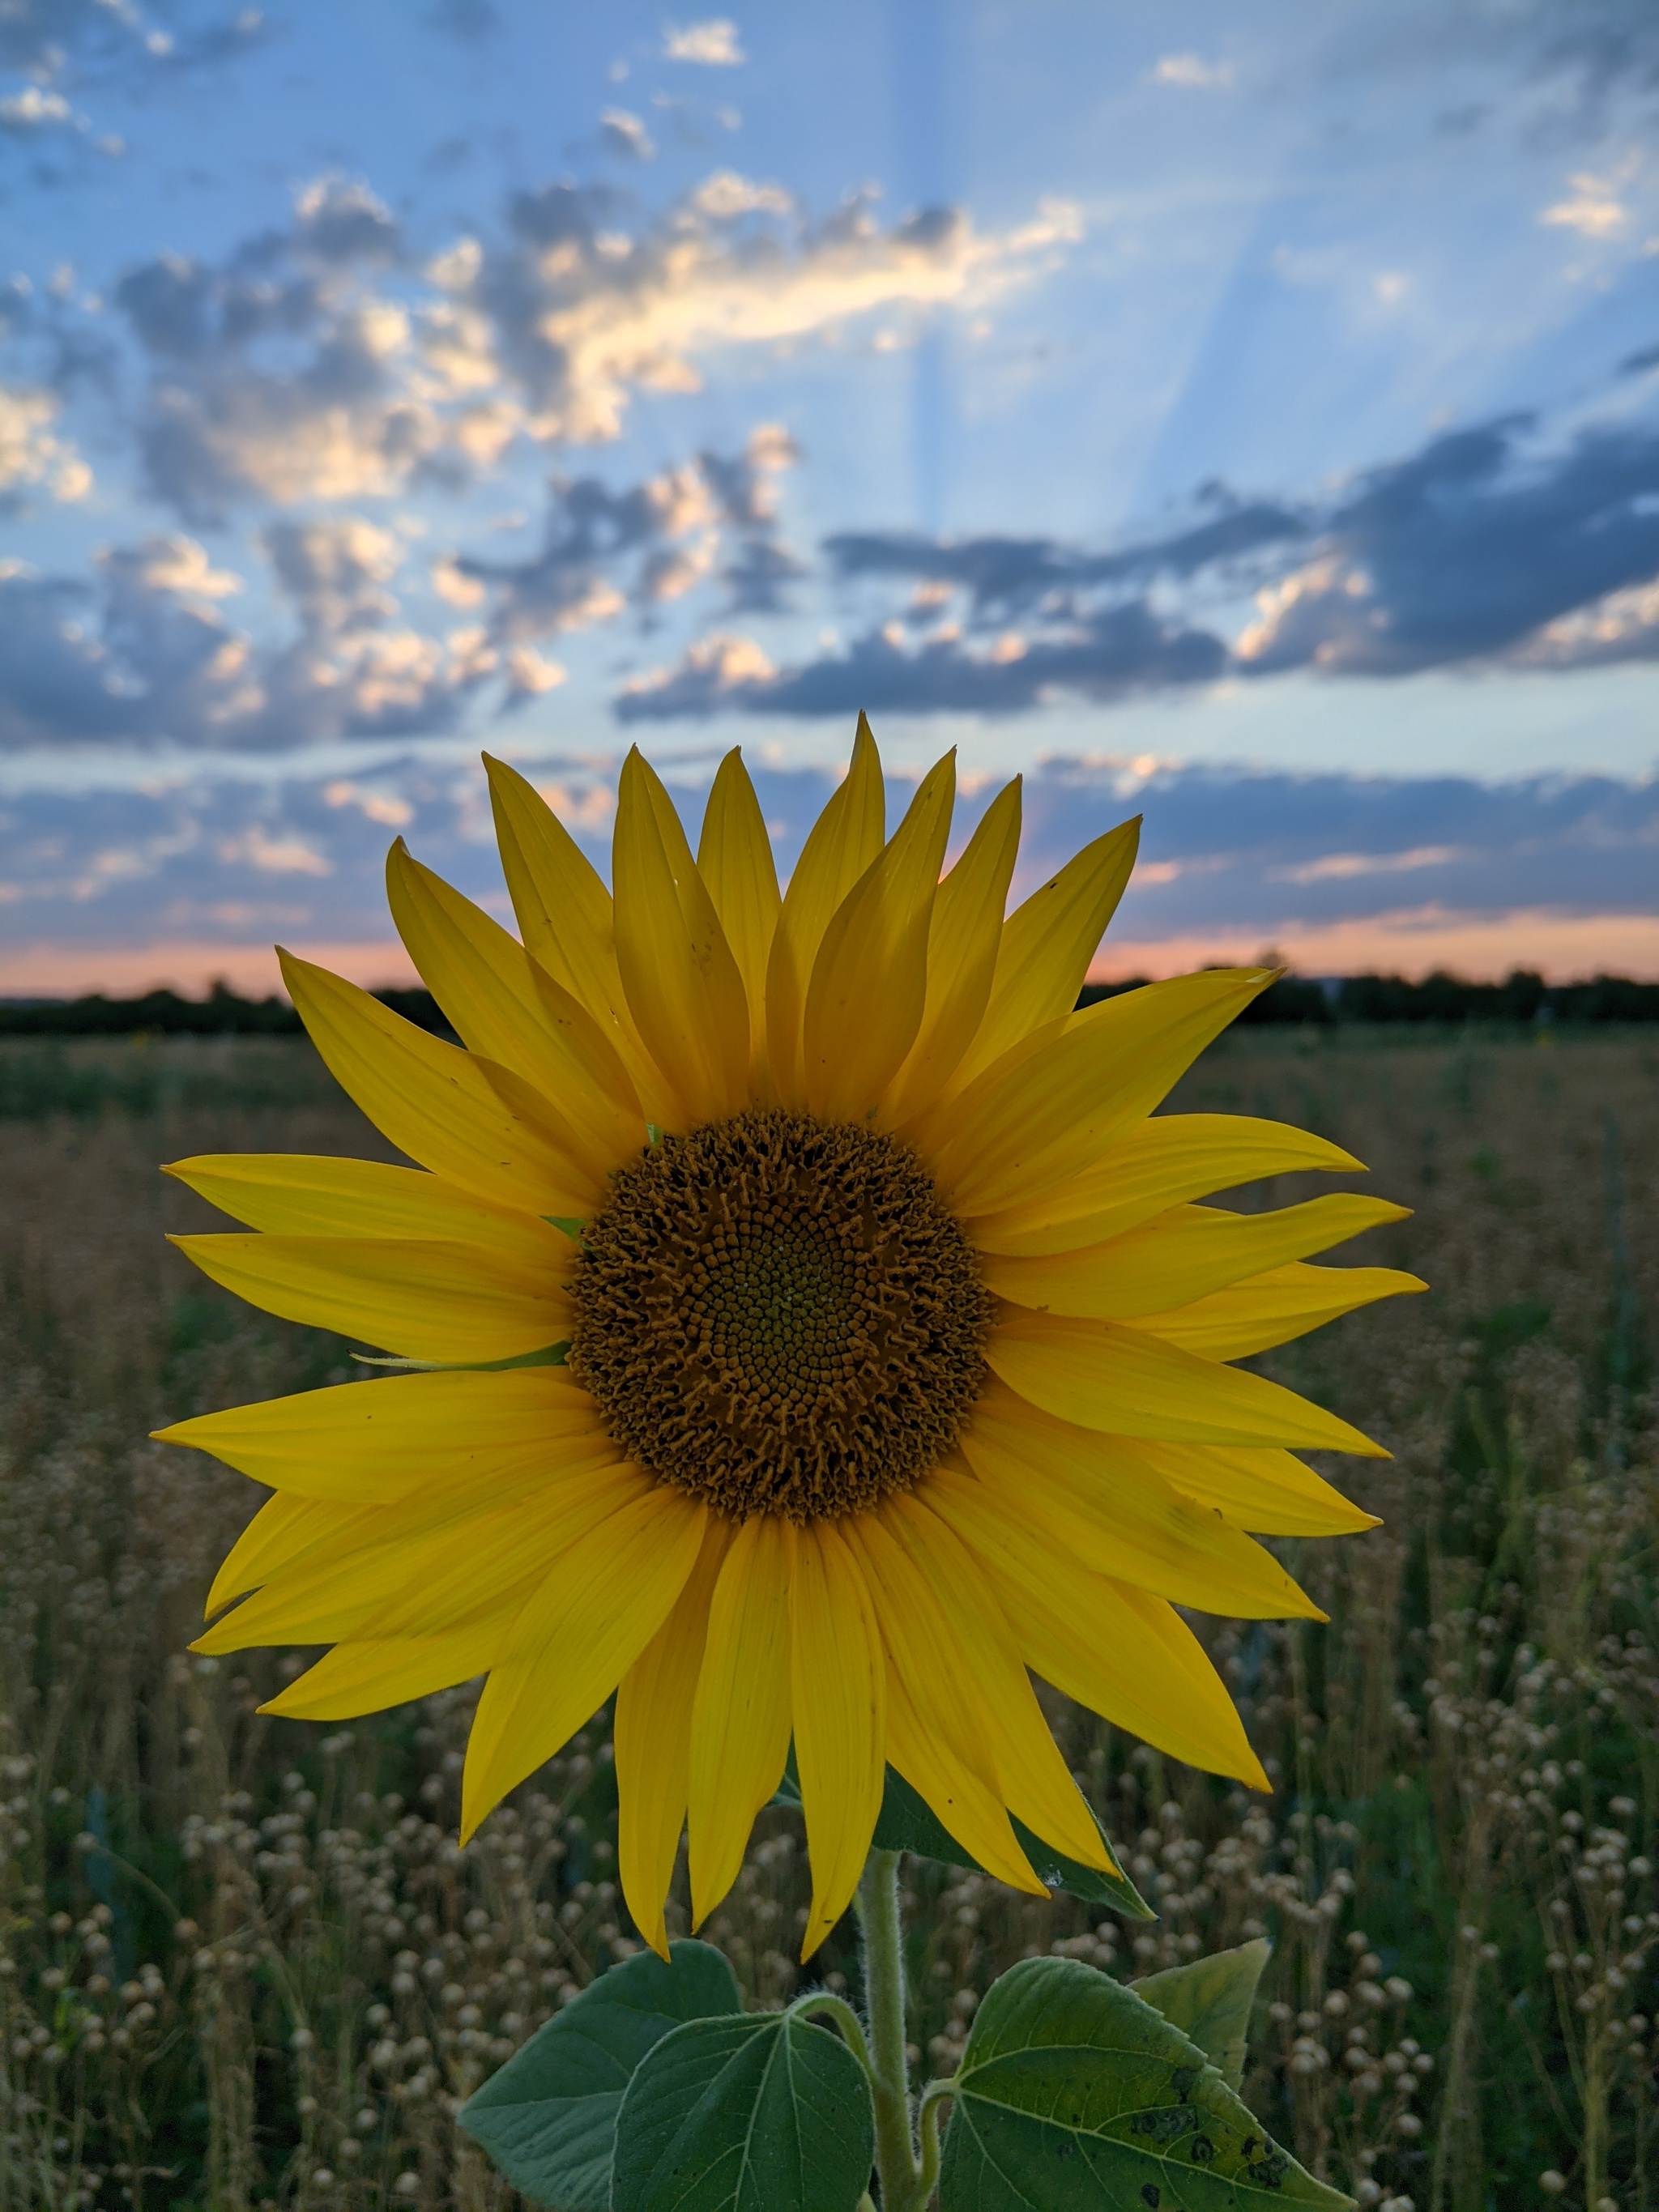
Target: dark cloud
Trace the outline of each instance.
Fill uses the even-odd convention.
[[[102,64],[127,64],[137,58],[150,68],[191,69],[236,59],[264,43],[269,33],[265,17],[258,7],[240,7],[196,26],[172,28],[166,13],[149,21],[137,6],[109,4],[109,0],[6,0],[0,7],[0,67],[49,79],[68,68],[84,72]]]
[[[773,670],[748,641],[717,637],[693,648],[674,670],[627,685],[614,703],[622,721],[704,717],[727,712],[847,716],[861,709],[918,714],[954,710],[1003,714],[1027,710],[1060,690],[1105,701],[1142,690],[1212,680],[1224,671],[1226,650],[1212,635],[1159,617],[1142,600],[1108,609],[1061,635],[972,646],[958,636],[936,637],[913,645],[896,624],[867,634],[848,648],[793,669]]]
[[[491,0],[436,0],[436,3],[427,9],[420,19],[426,28],[466,44],[477,46],[496,35],[502,28],[502,16]]]
[[[501,562],[463,554],[447,565],[449,575],[492,595],[492,635],[514,641],[551,635],[619,615],[628,605],[646,611],[675,599],[718,573],[736,606],[775,609],[787,583],[804,571],[778,537],[775,479],[798,458],[793,443],[779,425],[757,427],[738,454],[707,451],[679,468],[617,490],[596,477],[553,480],[543,547],[527,561]],[[452,582],[440,586],[463,605],[466,597]],[[722,566],[720,548],[732,540],[736,549]]]
[[[839,533],[824,540],[824,550],[842,577],[877,575],[906,576],[962,586],[969,593],[976,611],[1015,612],[1048,599],[1071,602],[1079,593],[1104,586],[1146,582],[1161,574],[1182,579],[1272,545],[1307,537],[1308,520],[1285,507],[1266,502],[1237,502],[1219,493],[1220,513],[1189,528],[1111,553],[1091,554],[1047,538],[981,537],[959,540],[932,539],[911,532]]]
[[[1053,760],[1027,781],[1025,814],[1036,850],[1067,850],[1133,811],[1145,812],[1140,866],[1124,908],[1123,929],[1131,936],[1177,935],[1212,929],[1307,927],[1436,906],[1465,915],[1493,915],[1522,908],[1573,912],[1651,912],[1655,849],[1659,849],[1659,779],[1629,783],[1607,777],[1543,778],[1490,785],[1468,779],[1275,774],[1192,767],[1138,775],[1127,763]]]
[[[1557,667],[1659,657],[1659,428],[1641,422],[1596,426],[1549,450],[1528,418],[1513,417],[1435,439],[1410,459],[1371,471],[1318,508],[1236,500],[1216,486],[1205,490],[1212,512],[1191,526],[1103,553],[1043,538],[931,538],[911,532],[838,533],[824,549],[843,581],[908,580],[916,591],[895,617],[807,664],[777,669],[752,641],[717,635],[692,647],[676,666],[630,682],[615,701],[622,720],[708,716],[729,710],[810,715],[883,708],[911,713],[1023,711],[1060,692],[1100,699],[1215,678],[1302,670],[1382,677],[1504,660]],[[1211,607],[1249,585],[1257,587],[1258,614],[1231,643],[1182,601]]]
[[[438,732],[453,726],[470,696],[498,672],[498,659],[480,629],[437,639],[409,626],[392,591],[404,550],[393,535],[356,516],[274,526],[264,541],[281,592],[296,617],[296,635],[258,646],[235,625],[230,611],[243,586],[240,575],[215,568],[202,545],[186,536],[156,536],[106,552],[90,579],[0,574],[0,748],[100,742],[222,749],[281,749],[333,737]]]
[[[113,296],[153,371],[139,438],[150,490],[192,525],[219,523],[235,504],[262,498],[283,503],[312,495],[345,499],[398,488],[444,441],[434,410],[410,390],[404,365],[410,330],[405,310],[374,293],[367,277],[398,262],[403,249],[396,222],[362,182],[330,175],[302,190],[289,228],[256,234],[219,265],[167,254],[125,272]],[[291,366],[272,368],[264,350],[275,340],[295,358]]]
[[[1109,942],[1125,948],[1174,938],[1258,938],[1422,914],[1468,921],[1538,910],[1562,916],[1651,913],[1651,857],[1659,842],[1659,783],[1587,777],[1486,785],[1466,780],[1301,776],[1173,768],[1147,777],[1124,761],[1072,759],[1045,763],[1024,779],[1024,832],[1015,896],[1024,896],[1088,838],[1137,811],[1145,815],[1141,861]],[[476,768],[434,769],[404,758],[357,776],[291,774],[258,783],[209,777],[135,793],[38,793],[0,805],[1,888],[14,940],[104,944],[194,937],[220,945],[266,943],[274,936],[374,941],[387,935],[381,872],[387,842],[402,833],[422,859],[509,920],[492,853],[477,832],[488,813]],[[601,867],[607,864],[615,769],[558,756],[520,759]],[[828,773],[758,765],[755,786],[787,868],[834,784]],[[982,783],[958,808],[959,836],[988,803],[994,786]],[[695,825],[702,792],[681,781],[673,787],[688,823]],[[896,779],[887,811],[896,821],[912,787]]]
[[[1513,418],[1438,438],[1409,460],[1370,472],[1328,516],[1311,562],[1284,579],[1240,648],[1245,665],[1262,673],[1311,665],[1328,672],[1392,675],[1509,655],[1557,661],[1651,657],[1659,653],[1659,608],[1634,607],[1578,636],[1570,618],[1659,576],[1659,428],[1632,425],[1588,429],[1554,454],[1533,450],[1526,418]]]

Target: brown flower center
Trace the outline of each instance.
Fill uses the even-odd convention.
[[[969,1244],[912,1152],[884,1134],[784,1111],[756,1109],[659,1143],[614,1176],[612,1200],[588,1226],[571,1291],[577,1312],[568,1364],[601,1407],[612,1437],[646,1468],[735,1517],[767,1511],[798,1521],[856,1510],[916,1481],[953,1443],[985,1376],[981,1350],[992,1310]]]

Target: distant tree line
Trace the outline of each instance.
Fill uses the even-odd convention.
[[[1419,982],[1378,974],[1324,980],[1285,975],[1250,1005],[1239,1019],[1246,1024],[1461,1024],[1469,1022],[1518,1024],[1659,1022],[1659,985],[1607,975],[1567,985],[1548,985],[1535,971],[1515,970],[1501,983],[1469,982],[1438,970]],[[161,989],[125,1000],[94,994],[76,999],[0,1001],[0,1036],[91,1036],[139,1034],[270,1036],[300,1034],[302,1024],[290,1003],[276,995],[251,1000],[217,982],[202,1000]],[[381,1003],[436,1036],[453,1035],[428,992],[417,988],[384,988],[373,994]],[[1078,1003],[1083,1006],[1136,988],[1145,978],[1117,983],[1085,985]]]
[[[130,998],[111,998],[100,994],[71,1000],[0,1000],[0,1036],[92,1036],[140,1034],[266,1036],[302,1034],[302,1023],[289,1001],[275,994],[261,999],[243,998],[222,982],[216,982],[205,1000],[189,999],[166,988]],[[453,1035],[428,990],[417,988],[383,988],[372,994],[396,1012],[446,1039]]]
[[[1603,974],[1582,982],[1551,986],[1535,971],[1516,969],[1503,982],[1470,982],[1438,969],[1415,983],[1399,976],[1369,974],[1323,980],[1285,975],[1249,1006],[1239,1018],[1243,1024],[1310,1024],[1325,1027],[1358,1024],[1462,1024],[1469,1022],[1512,1024],[1638,1023],[1659,1021],[1659,985]],[[1085,985],[1080,1001],[1083,1005],[1133,988],[1144,978],[1114,985]]]

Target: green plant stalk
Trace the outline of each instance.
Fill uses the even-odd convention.
[[[921,2177],[913,2137],[906,2045],[905,1983],[898,1892],[899,1853],[872,1850],[860,1883],[857,1906],[862,1935],[866,2022],[882,2212],[915,2212],[921,2203]]]

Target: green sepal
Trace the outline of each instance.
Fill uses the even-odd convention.
[[[1048,1956],[1021,1961],[993,1984],[977,2011],[957,2074],[939,2181],[940,2212],[1119,2212],[1144,2204],[1148,2212],[1264,2212],[1270,2204],[1306,2207],[1309,2212],[1351,2212],[1352,2200],[1312,2177],[1274,2142],[1200,2046],[1129,1988],[1080,1961]]]
[[[617,2129],[611,2212],[854,2212],[870,2184],[874,2153],[873,2112],[867,2079],[850,2048],[833,2033],[794,2013],[697,2020],[661,2039],[639,2067],[623,2098]]]
[[[872,1848],[902,1851],[984,1872],[979,1863],[945,1827],[914,1787],[889,1765]],[[1109,1905],[1127,1917],[1151,1922],[1158,1917],[1126,1875],[1098,1871],[1070,1859],[1039,1838],[1011,1814],[1012,1827],[1036,1875],[1049,1888],[1059,1888],[1085,1901]],[[799,1808],[801,1802],[793,1745],[774,1803]],[[1118,1856],[1097,1818],[1103,1842],[1115,1860]]]
[[[549,1216],[540,1217],[544,1222],[558,1229],[580,1247],[583,1244],[585,1230],[587,1224],[585,1218]]]
[[[521,1369],[566,1365],[571,1344],[568,1340],[529,1352],[497,1360],[477,1362],[437,1362],[409,1358],[370,1356],[354,1352],[349,1355],[359,1364],[401,1372],[498,1372]]]
[[[1263,1937],[1239,1947],[1209,1955],[1131,1984],[1132,1990],[1198,2045],[1234,2090],[1242,2087],[1251,2013],[1260,1978],[1272,1954],[1272,1945]]]
[[[689,1939],[672,1943],[668,1962],[647,1951],[612,1967],[542,2027],[461,2108],[459,2119],[525,2197],[562,2212],[609,2212],[617,2114],[625,2092],[641,2062],[659,2041],[689,2021],[741,2013],[741,1994],[728,1961],[714,1948]]]

